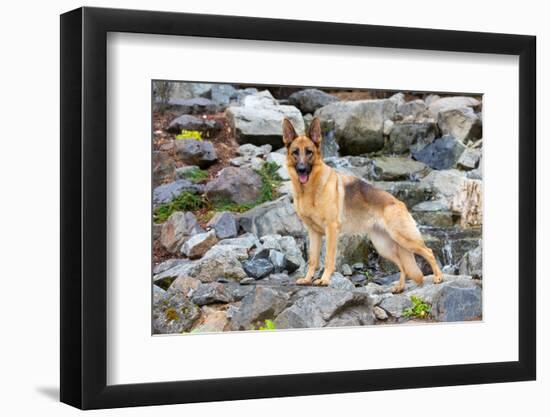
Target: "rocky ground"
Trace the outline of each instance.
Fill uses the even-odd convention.
[[[154,333],[176,333],[348,326],[429,321],[465,321],[482,319],[482,264],[481,241],[482,211],[482,105],[480,97],[406,93],[253,88],[226,84],[171,83],[157,82],[154,87],[153,190],[154,222],[153,323]],[[294,210],[282,142],[281,122],[285,116],[303,133],[314,115],[321,118],[324,137],[321,149],[327,165],[362,178],[402,199],[413,214],[428,246],[432,248],[445,274],[443,284],[434,285],[429,274],[420,288],[409,280],[403,294],[393,295],[390,290],[398,275],[394,265],[378,256],[366,236],[341,236],[338,247],[337,268],[329,287],[297,287],[294,282],[304,275],[307,263],[307,234]],[[429,267],[417,257],[426,275],[431,273]]]

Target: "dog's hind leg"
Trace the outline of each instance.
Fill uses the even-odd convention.
[[[400,248],[387,232],[382,229],[378,228],[373,230],[369,233],[369,237],[379,255],[393,262],[398,268],[400,272],[399,282],[392,288],[392,293],[399,293],[403,291],[405,286],[405,281],[407,273],[407,266],[403,261],[403,260],[407,261],[405,254],[407,252],[402,248]],[[400,252],[404,252],[402,257]]]
[[[405,205],[401,203],[400,205],[393,205],[386,208],[384,214],[386,229],[392,239],[404,249],[408,251],[421,256],[429,263],[434,275],[434,283],[440,283],[442,280],[442,273],[438,265],[432,250],[426,246],[413,218],[407,210]]]

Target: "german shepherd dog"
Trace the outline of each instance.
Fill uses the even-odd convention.
[[[426,246],[413,218],[408,211],[406,205],[385,191],[376,188],[362,179],[341,173],[324,164],[320,151],[320,146],[322,138],[319,118],[314,118],[306,135],[298,135],[289,119],[283,119],[283,141],[287,149],[286,162],[292,185],[295,209],[307,229],[309,237],[309,262],[306,276],[296,281],[300,285],[328,285],[335,268],[335,259],[339,234],[367,234],[380,255],[396,264],[400,272],[399,282],[391,289],[393,293],[403,292],[406,276],[410,277],[420,286],[423,282],[423,275],[416,262],[414,254],[420,255],[429,263],[434,275],[434,283],[441,283],[442,274],[431,249]],[[321,277],[313,282],[313,277],[319,263],[322,236],[326,236],[326,249],[325,268]]]

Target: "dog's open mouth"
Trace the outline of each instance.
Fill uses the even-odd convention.
[[[309,178],[309,175],[307,174],[299,174],[298,177],[301,184],[306,184]]]

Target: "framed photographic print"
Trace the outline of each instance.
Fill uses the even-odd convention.
[[[143,11],[83,8],[61,15],[61,401],[85,409],[533,380],[536,374],[535,38],[530,36]]]

